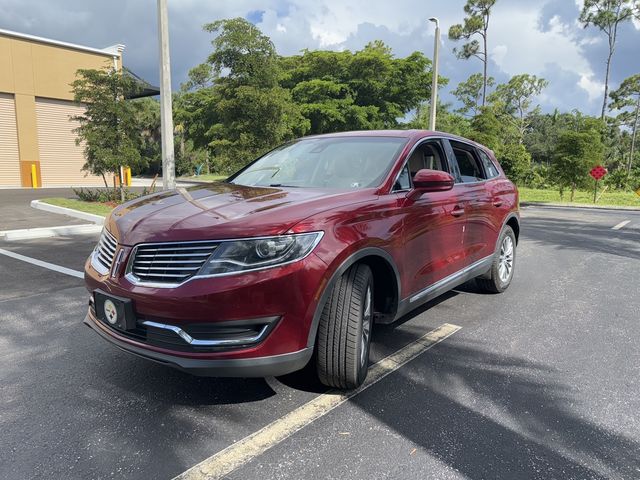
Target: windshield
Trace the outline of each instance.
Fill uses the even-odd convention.
[[[249,186],[279,186],[354,189],[378,186],[388,171],[408,139],[399,137],[323,137],[298,140],[280,147],[262,157],[231,179],[231,183]]]

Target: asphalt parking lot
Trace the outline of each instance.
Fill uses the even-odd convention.
[[[249,457],[225,479],[338,479],[387,478],[486,479],[490,478],[589,479],[640,479],[640,321],[640,212],[528,207],[523,210],[523,226],[514,281],[503,295],[480,295],[471,283],[440,298],[396,324],[375,329],[372,360],[377,362],[446,322],[461,327],[458,331],[353,397],[260,454]],[[300,374],[274,379],[213,379],[193,377],[122,353],[82,325],[88,298],[81,279],[0,254],[0,479],[172,478],[317,398],[324,390]],[[0,243],[0,249],[80,271],[98,236],[77,236]]]

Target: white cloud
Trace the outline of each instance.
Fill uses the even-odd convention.
[[[509,75],[528,73],[539,75],[554,68],[563,69],[576,73],[580,79],[576,86],[586,91],[590,100],[597,98],[602,92],[602,85],[594,79],[594,73],[582,49],[589,41],[581,43],[575,34],[575,26],[562,23],[558,15],[551,18],[545,31],[539,29],[539,13],[540,3],[526,5],[506,5],[501,8],[495,7],[493,22],[493,29],[490,33],[492,41],[499,45],[493,51],[492,59]],[[498,49],[502,45],[510,45],[514,48]]]
[[[431,57],[433,26],[427,19],[432,16],[439,17],[443,38],[442,62],[461,66],[454,72],[441,68],[442,75],[452,77],[452,84],[464,79],[458,77],[459,71],[473,69],[474,59],[463,65],[451,57],[453,43],[446,38],[449,26],[462,20],[464,0],[396,0],[392,2],[367,0],[325,0],[314,2],[306,0],[289,0],[289,11],[285,17],[278,17],[268,9],[260,26],[274,41],[282,53],[294,53],[303,48],[327,48],[339,50],[345,48],[345,42],[354,47],[354,37],[365,43],[373,39],[364,37],[361,27],[367,23],[370,34],[379,35],[386,30],[388,39],[393,39],[392,48],[403,50],[397,43],[416,39],[416,32],[423,31],[424,45],[417,47]],[[593,102],[601,93],[603,88],[592,69],[584,49],[603,40],[598,36],[584,36],[576,19],[564,23],[558,15],[552,17],[544,29],[540,28],[540,13],[543,7],[554,0],[542,0],[535,2],[515,1],[498,3],[493,11],[489,33],[489,46],[490,58],[501,71],[491,72],[497,77],[528,73],[545,76],[553,82],[552,73],[559,70],[575,73],[576,87],[587,94],[575,95]],[[560,93],[549,93],[540,99],[549,105],[564,103],[552,96]],[[575,0],[576,5],[581,9],[583,0]]]
[[[508,52],[508,47],[505,45],[498,45],[493,48],[490,57],[496,64],[502,68],[503,63],[504,59]]]
[[[593,76],[582,75],[578,83],[579,86],[587,92],[590,102],[602,98],[604,90],[604,84],[601,82],[593,79]]]
[[[455,85],[470,74],[482,70],[478,60],[457,60],[451,50],[455,43],[447,39],[448,27],[463,20],[465,0],[257,0],[239,0],[216,2],[205,0],[169,0],[174,86],[184,81],[190,68],[205,60],[211,48],[211,35],[201,31],[202,24],[224,18],[245,17],[252,11],[265,11],[259,26],[274,42],[280,54],[292,55],[306,48],[359,49],[372,39],[384,39],[399,56],[417,49],[432,57],[434,25],[427,18],[439,17],[442,31],[441,74],[451,79],[450,85]],[[595,49],[604,49],[603,36],[590,29],[585,32],[577,21],[577,8],[582,7],[583,0],[560,2],[553,0],[500,0],[494,8],[489,33],[489,50],[492,61],[491,73],[501,82],[511,75],[529,73],[544,76],[556,86],[550,85],[544,98],[545,106],[564,105],[570,100],[584,110],[597,110],[595,99],[601,89],[598,79],[602,76],[600,59],[593,59]],[[41,0],[0,0],[1,27],[98,47],[119,42],[127,44],[125,59],[126,65],[153,82],[157,79],[156,26],[154,8],[150,11],[145,2],[126,2],[119,6],[112,2],[87,2],[83,0],[49,0],[43,4]],[[541,28],[539,23],[541,12],[559,13]],[[628,43],[619,45],[619,52],[633,50]],[[619,53],[614,68],[625,64]]]
[[[305,0],[291,0],[290,2],[310,26],[312,36],[324,47],[336,46],[344,42],[352,35],[356,33],[360,24],[367,23],[380,26],[384,25],[389,31],[399,34],[411,32],[421,25],[432,35],[434,27],[428,18],[434,16],[440,18],[442,34],[446,35],[449,25],[461,21],[463,2],[459,0],[455,2],[447,2],[443,0],[396,0],[392,1],[380,0],[327,0],[312,2]],[[451,3],[460,4],[455,6]]]

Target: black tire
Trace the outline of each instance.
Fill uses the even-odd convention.
[[[348,389],[359,387],[366,378],[369,362],[369,354],[373,321],[373,276],[370,268],[364,264],[356,264],[347,270],[337,281],[323,309],[319,323],[316,349],[316,364],[318,376],[322,383],[333,388]],[[368,335],[363,339],[363,325],[366,333],[366,315],[368,311]],[[369,305],[367,309],[367,297]]]
[[[516,262],[516,238],[513,229],[507,225],[504,228],[499,239],[490,271],[486,274],[476,278],[476,283],[481,290],[490,293],[502,293],[508,288],[512,280]],[[500,268],[503,245],[507,237],[511,238],[512,254],[511,266],[507,279],[502,279],[500,273]]]

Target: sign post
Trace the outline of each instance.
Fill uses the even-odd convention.
[[[597,191],[598,183],[608,172],[606,168],[600,165],[596,165],[598,166],[593,167],[589,173],[595,181],[594,186],[594,205],[597,200]]]

